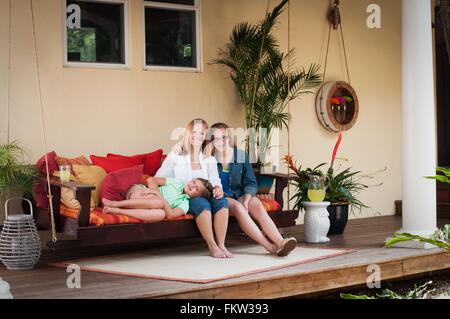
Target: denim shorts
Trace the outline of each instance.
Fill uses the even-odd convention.
[[[189,211],[188,213],[196,217],[198,217],[203,211],[207,210],[214,214],[224,208],[228,208],[228,200],[224,197],[220,199],[211,198],[209,201],[208,199],[201,197],[197,197],[189,200]]]

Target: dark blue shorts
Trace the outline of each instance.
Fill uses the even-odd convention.
[[[208,199],[201,197],[197,197],[189,200],[189,211],[188,213],[196,217],[198,217],[203,211],[207,210],[214,214],[224,208],[228,208],[228,200],[224,197],[220,199],[211,198],[209,201]]]

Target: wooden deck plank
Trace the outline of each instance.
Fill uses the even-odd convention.
[[[0,276],[10,283],[14,297],[19,298],[277,298],[304,295],[363,284],[367,281],[367,264],[377,263],[381,268],[383,280],[398,278],[450,268],[450,254],[437,249],[427,251],[404,249],[386,249],[382,247],[384,239],[400,228],[401,220],[398,216],[385,216],[368,219],[351,220],[344,235],[332,237],[332,242],[324,245],[309,245],[303,243],[303,226],[292,227],[284,230],[285,235],[294,235],[302,245],[313,247],[356,249],[354,253],[281,269],[208,284],[197,284],[138,278],[83,271],[81,281],[82,289],[67,289],[66,280],[69,274],[64,269],[46,266],[47,261],[77,258],[77,252],[67,252],[60,254],[45,252],[37,268],[31,271],[19,272],[7,271],[0,265]],[[194,245],[205,245],[199,238],[175,242],[151,246],[155,249],[162,249],[173,245],[190,243]],[[251,243],[245,236],[233,236],[228,239],[230,251],[234,246]],[[111,253],[107,250],[96,250],[90,254]],[[450,223],[450,220],[441,220],[439,224]],[[80,254],[87,254],[90,252],[84,251]]]

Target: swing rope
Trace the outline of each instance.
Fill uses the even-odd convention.
[[[49,205],[51,224],[51,235],[53,243],[56,243],[57,239],[55,224],[53,204],[53,197],[51,189],[50,180],[49,168],[48,161],[48,151],[46,134],[46,130],[44,116],[44,111],[42,94],[41,85],[38,52],[35,25],[34,11],[33,4],[33,0],[30,0],[30,4],[32,24],[33,36],[34,48],[35,58],[37,73],[38,86],[40,111],[41,123],[42,133],[44,144],[44,148],[47,186],[48,190]]]
[[[323,79],[322,82],[325,83],[326,73],[327,70],[329,53],[332,28],[334,24],[338,24],[340,29],[341,39],[343,47],[346,71],[348,83],[351,84],[350,74],[349,70],[349,66],[346,47],[343,28],[342,26],[342,22],[339,9],[340,1],[335,0],[332,9],[330,13],[331,21],[329,28],[327,46],[325,60]]]
[[[12,19],[12,0],[9,0],[9,10],[8,41],[8,91],[7,112],[7,142],[9,145],[10,141],[10,110],[11,90],[11,86],[12,88],[11,81],[11,41]]]
[[[290,126],[292,122],[291,113],[291,103],[289,95],[290,93],[290,81],[291,79],[289,75],[288,80],[288,110],[289,118],[288,122],[289,124],[287,128],[288,138],[288,154],[291,154],[291,140],[290,135],[291,133]],[[288,12],[288,52],[290,52],[291,48],[291,40],[290,38],[291,32],[290,26],[291,28],[291,13],[290,2],[289,0],[287,4]],[[288,210],[290,210],[291,205],[290,200],[291,196],[290,195],[290,184],[291,170],[287,167],[288,173],[288,181],[287,194],[288,202],[287,200]],[[291,67],[291,57],[289,54],[288,59],[288,72],[290,75]]]

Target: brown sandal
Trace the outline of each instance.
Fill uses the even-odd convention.
[[[297,245],[297,240],[293,237],[289,237],[291,238],[284,239],[280,247],[276,252],[276,255],[282,257],[287,256],[295,249]]]

